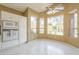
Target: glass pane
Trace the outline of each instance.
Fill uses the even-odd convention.
[[[78,33],[76,28],[74,31],[74,37],[76,37],[77,39],[78,35],[77,36]]]
[[[36,29],[37,21],[37,17],[33,16],[31,16],[31,29],[33,33],[36,33]]]
[[[40,29],[40,33],[44,33],[44,29]]]
[[[32,33],[36,33],[36,29],[31,29]]]
[[[70,36],[73,37],[77,38],[78,37],[78,33],[77,26],[78,28],[77,21],[77,13],[73,13],[71,14],[70,15]]]
[[[59,15],[61,16],[52,17],[48,18],[48,22],[47,20],[48,24],[48,34],[49,34],[62,35],[63,35],[63,24],[64,26],[63,22],[64,23],[63,19],[64,21],[63,15]]]
[[[44,18],[40,18],[40,33],[44,33]]]
[[[77,28],[77,13],[75,13],[74,16],[74,27]]]
[[[44,28],[44,18],[40,18],[40,28]]]
[[[64,30],[63,27],[64,24],[62,23],[64,23],[63,18],[63,16],[58,16],[57,19],[57,30],[56,34],[59,35],[63,35],[64,34],[63,31]]]

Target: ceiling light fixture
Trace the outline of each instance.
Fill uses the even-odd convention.
[[[47,10],[48,8],[47,14],[55,14],[56,13],[64,10],[64,7],[60,5],[56,6],[54,9],[47,7]]]

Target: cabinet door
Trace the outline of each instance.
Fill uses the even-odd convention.
[[[3,11],[1,11],[1,20],[12,20],[12,16],[13,17],[11,13]]]
[[[27,21],[26,17],[22,17],[22,15],[19,19],[19,41],[21,43],[19,44],[24,43],[27,41]]]
[[[0,51],[1,49],[1,41],[0,43]]]
[[[20,16],[9,12],[1,11],[1,20],[9,20],[14,21],[18,21],[18,16]]]
[[[5,49],[13,47],[19,45],[19,41],[17,40],[13,40],[11,41],[3,42],[2,45],[2,49]]]
[[[9,15],[5,12],[3,11],[1,11],[1,20],[6,20]]]

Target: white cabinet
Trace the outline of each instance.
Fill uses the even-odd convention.
[[[13,13],[5,12],[5,11],[1,11],[1,13],[0,13],[0,20],[5,23],[0,26],[3,26],[2,28],[4,28],[2,29],[2,34],[1,35],[3,37],[3,39],[0,39],[0,49],[5,49],[6,48],[12,47],[24,43],[27,41],[27,20],[26,17],[20,16],[20,15],[12,14]],[[18,23],[18,26],[17,29],[16,29],[15,23],[12,22],[17,22]],[[7,26],[6,24],[11,24],[11,26]],[[8,35],[8,37],[5,36]],[[6,22],[4,22],[5,20]],[[11,31],[9,32],[9,30]],[[18,30],[18,33],[17,33]],[[4,29],[4,31],[3,30]],[[13,40],[13,39],[15,39]],[[9,21],[9,22],[8,21]],[[13,33],[13,34],[12,33]],[[16,35],[15,34],[16,34]],[[15,35],[15,36],[14,36]],[[18,36],[17,35],[18,35]],[[10,36],[10,37],[9,37]],[[4,40],[3,40],[4,39]],[[11,40],[12,39],[12,40]]]
[[[18,23],[20,22],[16,21],[11,21],[7,20],[9,21],[5,20],[3,22],[3,29],[18,29]]]
[[[19,19],[19,40],[20,44],[23,43],[25,43],[27,40],[27,21],[26,17],[20,16]]]
[[[3,11],[1,11],[1,20],[7,20],[18,21],[18,16],[20,16],[12,13],[11,13]]]
[[[1,49],[1,45],[2,45],[0,41],[0,51]]]
[[[19,23],[18,19],[19,21],[19,15],[14,14],[7,12],[2,11],[1,14],[2,26],[2,37],[3,39],[2,40],[3,42],[8,41],[14,40],[18,40],[19,34],[18,35],[19,31],[19,27],[18,29]]]
[[[17,40],[13,40],[11,41],[3,42],[2,45],[2,49],[4,49],[12,47],[19,45],[19,41]]]
[[[0,41],[0,51],[1,49],[2,43]]]
[[[18,31],[11,30],[9,31],[3,31],[3,40],[1,41],[5,42],[13,40],[19,40],[19,35]]]

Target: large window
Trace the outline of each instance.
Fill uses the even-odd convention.
[[[77,18],[77,14],[76,10],[77,12],[76,8],[75,11],[74,9],[72,13],[70,13],[70,36],[73,37],[77,38],[78,36],[78,31]]]
[[[47,32],[48,34],[57,35],[63,35],[64,33],[63,34],[64,30],[63,32],[64,28],[63,30],[64,21],[62,20],[64,20],[64,16],[62,15],[58,15],[60,16],[49,17],[47,23]]]
[[[44,33],[44,18],[40,18],[40,33]]]
[[[37,23],[37,17],[33,16],[31,16],[31,31],[32,33],[36,33],[36,29]]]

